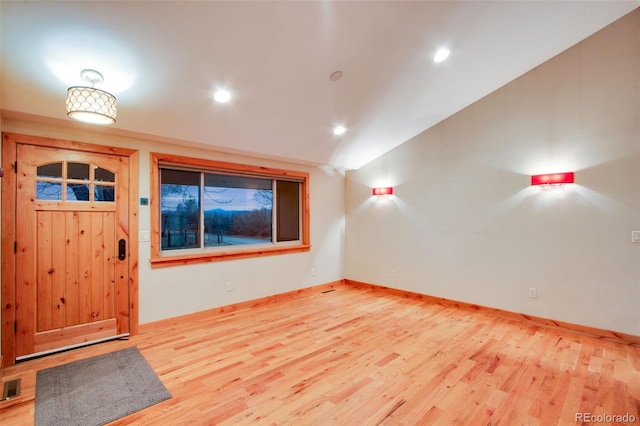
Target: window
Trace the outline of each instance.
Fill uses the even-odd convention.
[[[308,203],[308,177],[306,173],[166,155],[152,154],[152,186],[155,190],[151,198],[152,220],[152,265],[160,266],[305,251],[309,250]]]
[[[75,202],[79,201],[96,202],[115,202],[115,173],[92,164],[80,163],[65,161],[40,165],[36,169],[36,199],[46,201]]]

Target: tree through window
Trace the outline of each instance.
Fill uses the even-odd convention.
[[[92,202],[115,202],[115,173],[92,164],[62,161],[36,166],[36,199],[47,201],[75,202],[79,201]]]
[[[266,250],[289,246],[308,249],[307,214],[307,175],[303,173],[253,167],[173,157],[171,162],[163,163],[158,154],[154,154],[151,160],[157,162],[159,198],[157,205],[159,244],[158,257],[190,255],[196,256],[231,257],[241,249],[243,257],[253,250],[257,256],[263,254]]]

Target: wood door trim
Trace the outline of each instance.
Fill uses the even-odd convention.
[[[16,178],[15,165],[17,158],[16,141],[7,134],[3,134],[2,157],[2,166],[5,174],[1,180],[2,192],[2,212],[1,216],[2,240],[2,259],[1,263],[2,289],[1,333],[2,337],[1,341],[4,365],[13,365],[15,361],[15,335],[14,331],[15,317],[16,288],[15,284],[16,274],[16,266],[14,248],[14,243],[16,239],[15,219],[16,201]]]
[[[3,137],[10,140],[14,143],[19,144],[41,146],[52,148],[58,148],[93,153],[104,154],[108,154],[120,156],[130,156],[139,152],[133,149],[114,147],[89,143],[68,140],[18,134],[14,133],[3,133]],[[4,155],[3,162],[4,164]]]
[[[129,158],[129,259],[129,332],[132,336],[138,333],[138,294],[139,247],[138,240],[138,205],[139,151],[131,149],[112,147],[81,142],[12,133],[2,133],[2,166],[5,171],[1,184],[2,192],[2,204],[1,227],[2,231],[1,288],[1,302],[0,312],[1,320],[0,329],[2,334],[1,345],[4,365],[14,365],[16,356],[16,336],[14,332],[16,297],[16,257],[14,251],[14,243],[16,239],[15,221],[16,217],[16,177],[17,145],[22,144],[121,156]]]

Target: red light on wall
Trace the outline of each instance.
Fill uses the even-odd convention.
[[[536,175],[531,176],[531,185],[556,185],[563,184],[574,183],[574,172],[565,172],[563,173],[556,173]]]
[[[375,196],[384,195],[388,195],[393,194],[393,187],[376,187],[378,188],[373,188],[372,193]]]

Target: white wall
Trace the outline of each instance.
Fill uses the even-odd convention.
[[[629,15],[361,169],[346,173],[347,216],[346,275],[349,279],[590,326],[640,335],[640,244],[631,244],[631,230],[640,230],[640,9]],[[529,186],[530,174],[576,171],[576,185],[543,190]],[[395,195],[374,201],[371,186],[394,185]],[[538,289],[538,299],[527,298],[529,286]]]
[[[34,122],[16,118],[4,118],[3,131],[65,139],[136,149],[140,151],[140,172],[139,197],[150,197],[150,152],[158,152],[285,169],[304,171],[310,173],[310,231],[312,248],[310,252],[206,263],[194,265],[150,268],[150,242],[140,242],[139,259],[139,292],[140,324],[191,313],[338,280],[344,278],[344,173],[331,168],[287,163],[210,151],[202,149],[127,137],[110,135],[88,127],[62,127],[57,124]],[[139,206],[140,218],[140,231],[150,231],[150,206]],[[231,282],[234,289],[231,293],[224,290],[226,282]]]

